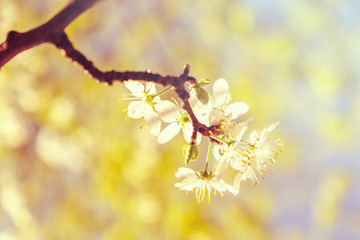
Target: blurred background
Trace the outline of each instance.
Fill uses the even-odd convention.
[[[176,170],[184,164],[182,147],[185,143],[181,134],[165,145],[159,145],[141,120],[125,119],[127,103],[118,101],[127,91],[123,85],[117,83],[110,87],[98,84],[51,45],[42,45],[19,55],[2,68],[0,75],[0,240],[47,239],[186,239],[196,240],[219,239],[288,239],[360,239],[360,45],[360,2],[356,0],[301,0],[297,1],[277,0],[214,0],[210,1],[122,0],[104,0],[73,22],[66,30],[73,44],[104,70],[150,70],[165,75],[179,75],[186,63],[190,64],[192,77],[214,80],[222,77],[228,80],[234,101],[243,101],[249,104],[251,110],[242,118],[255,117],[249,128],[260,129],[278,120],[282,122],[270,136],[276,138],[281,137],[284,144],[278,163],[269,167],[274,174],[269,174],[255,188],[250,181],[244,183],[238,196],[213,197],[211,203],[198,204],[193,194],[188,195],[174,187]],[[46,21],[61,9],[69,1],[59,0],[1,0],[0,5],[0,42],[4,41],[9,30],[26,31]],[[200,146],[204,158],[207,144]]]

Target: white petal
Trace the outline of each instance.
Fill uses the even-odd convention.
[[[144,116],[145,121],[146,121],[150,128],[150,133],[151,133],[156,136],[159,135],[161,127],[161,121],[157,113],[155,112],[154,111],[150,105],[147,105],[145,109]]]
[[[197,97],[193,90],[189,92],[190,95],[189,102],[191,106],[194,111],[201,112],[201,113],[206,112],[212,109],[212,107],[210,103],[209,103],[205,105],[200,102]]]
[[[134,96],[139,97],[143,97],[145,96],[144,91],[144,85],[143,85],[137,81],[133,81],[131,80],[129,81],[125,81],[124,83],[125,87],[129,89],[132,93]]]
[[[256,141],[260,136],[262,132],[259,130],[253,130],[250,134],[249,136],[249,140],[252,142]]]
[[[229,104],[224,110],[226,115],[232,114],[232,119],[236,119],[239,115],[246,113],[249,109],[249,107],[246,103],[242,102],[234,102],[236,103]]]
[[[266,127],[264,130],[265,131],[269,132],[275,129],[275,127],[279,124],[279,120],[278,122],[276,122]]]
[[[237,195],[239,191],[237,190],[232,186],[228,184],[222,179],[221,179],[216,182],[212,182],[212,185],[216,190],[221,192],[228,191],[234,194],[235,195]]]
[[[128,106],[128,113],[127,113],[129,117],[137,119],[142,117],[144,116],[144,112],[147,104],[142,101],[132,101]]]
[[[192,175],[196,176],[195,173],[195,171],[189,168],[185,167],[180,167],[176,173],[175,174],[176,178],[187,177],[194,176]]]
[[[242,171],[243,167],[243,164],[241,164],[240,159],[241,158],[231,158],[230,161],[230,165],[233,169]]]
[[[235,187],[228,184],[225,184],[226,190],[232,193],[234,194],[232,195],[238,195],[239,191],[239,189],[238,191]]]
[[[230,102],[231,96],[230,98],[230,93],[229,86],[226,80],[222,78],[214,82],[213,89],[213,96],[212,102],[215,108],[220,108],[226,105]]]
[[[243,174],[243,178],[241,179],[247,179],[251,178],[254,183],[254,176],[256,180],[256,175],[253,168],[254,167],[248,166],[244,172]]]
[[[187,143],[189,143],[191,140],[192,135],[193,131],[193,127],[191,123],[185,123],[185,125],[183,129],[182,128],[183,132],[184,138]],[[198,133],[197,134],[196,142],[198,146],[201,142],[201,135],[202,134]]]
[[[176,122],[169,124],[159,135],[157,141],[161,144],[165,143],[169,141],[175,136],[178,134],[181,128],[181,126],[177,123]]]
[[[241,123],[237,124],[234,130],[234,135],[235,137],[237,142],[238,142],[242,139],[244,134],[247,130],[248,129],[247,124],[247,122],[239,122]]]
[[[235,178],[234,181],[234,188],[237,192],[237,194],[240,190],[240,186],[242,179],[243,181],[243,177],[240,171]],[[234,195],[236,195],[235,193]]]
[[[226,184],[223,179],[217,179],[213,178],[209,180],[208,181],[212,188],[213,187],[216,191],[220,192],[222,192],[226,191],[226,187],[225,186]]]
[[[223,178],[223,177],[226,172],[227,167],[228,163],[227,165],[227,160],[223,158],[221,158],[221,159],[215,162],[215,167],[214,165],[215,171],[215,175],[217,179],[219,179]]]
[[[181,115],[179,107],[178,107],[173,103],[170,101],[166,100],[158,102],[155,106],[155,108],[158,113],[160,117],[164,122],[168,122],[168,123],[176,121],[180,118]]]
[[[203,181],[203,180],[193,177],[192,177],[184,179],[181,183],[176,183],[175,185],[177,188],[178,186],[180,190],[183,190],[190,191],[196,188],[201,186]]]
[[[219,145],[215,145],[212,150],[213,155],[215,159],[215,160],[219,160],[221,158],[222,154],[221,155],[222,149]]]
[[[210,112],[209,117],[209,124],[211,125],[215,125],[219,123],[219,121],[225,118],[225,113],[218,109],[212,109],[214,110]]]
[[[193,127],[191,123],[186,123],[183,129],[183,133],[185,141],[188,143],[191,141],[192,131],[193,133]]]
[[[146,92],[149,91],[148,94],[148,95],[155,94],[156,92],[155,83],[151,82],[147,82],[146,85],[146,90],[145,90]]]

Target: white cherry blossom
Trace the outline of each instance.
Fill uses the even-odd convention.
[[[274,140],[267,135],[280,123],[277,122],[266,127],[262,130],[255,130],[251,132],[248,139],[243,138],[251,120],[235,122],[239,115],[246,113],[249,108],[247,104],[242,102],[231,103],[230,89],[226,79],[219,79],[212,85],[212,93],[207,104],[203,104],[195,95],[195,90],[189,92],[190,96],[188,100],[194,114],[199,122],[209,127],[210,141],[205,170],[198,172],[186,167],[180,167],[174,176],[183,179],[174,185],[181,190],[194,191],[198,203],[202,203],[206,195],[210,202],[211,192],[223,194],[228,191],[235,195],[239,193],[241,182],[251,179],[255,185],[259,183],[259,174],[264,179],[265,172],[269,172],[266,164],[276,162],[278,155],[277,148],[280,144],[278,140]],[[131,92],[129,100],[133,100],[128,107],[128,116],[134,118],[144,118],[150,127],[150,132],[156,136],[160,144],[168,142],[182,130],[186,142],[195,145],[194,141],[191,137],[193,133],[193,125],[188,113],[175,101],[161,101],[159,95],[172,88],[165,89],[161,92],[156,93],[155,83],[147,82],[145,86],[137,81],[126,81],[125,85]],[[226,183],[223,178],[229,166],[237,172],[233,186]],[[207,171],[211,153],[211,148],[215,161],[213,171]],[[196,143],[200,144],[201,134],[197,133]],[[168,124],[160,133],[162,122]],[[215,143],[214,148],[210,147]]]
[[[184,178],[182,182],[174,184],[181,190],[185,190],[188,194],[188,191],[195,191],[195,196],[200,204],[204,199],[205,195],[207,195],[209,203],[211,198],[211,194],[213,191],[215,196],[218,191],[223,197],[224,191],[228,191],[236,195],[239,193],[234,188],[234,187],[228,184],[222,179],[220,179],[215,175],[211,172],[209,173],[206,171],[195,172],[194,170],[185,167],[181,167],[174,175],[178,178]]]
[[[224,144],[222,147],[218,145],[214,147],[214,155],[217,160],[215,164],[215,174],[222,177],[225,173],[228,166],[229,165],[236,170],[239,170],[243,167],[240,161],[243,157],[243,153],[246,148],[246,143],[243,138],[243,136],[247,129],[247,122],[241,122],[234,126],[231,138],[234,140],[228,145]]]
[[[193,129],[192,125],[187,113],[178,106],[172,103],[169,105],[162,105],[158,107],[160,118],[165,122],[170,124],[162,130],[158,137],[158,142],[161,144],[165,143],[169,141],[180,132],[181,128],[183,130],[183,134],[186,141],[190,142]]]
[[[250,179],[254,182],[255,185],[259,183],[259,180],[257,176],[257,173],[261,175],[263,179],[266,172],[270,172],[267,168],[267,163],[275,163],[278,156],[276,147],[280,144],[278,140],[273,140],[267,136],[279,123],[277,122],[266,127],[263,131],[255,130],[250,134],[249,145],[244,154],[242,159],[238,162],[241,164],[240,171],[238,175],[235,180],[235,185],[238,186],[240,185],[240,181]]]
[[[160,132],[161,125],[161,121],[155,107],[160,101],[160,97],[156,96],[156,92],[155,83],[151,82],[147,82],[145,86],[137,81],[127,81],[123,84],[132,92],[128,95],[132,96],[124,99],[127,100],[133,100],[128,106],[128,116],[135,119],[142,118],[146,121],[150,128],[150,132],[154,135],[157,136]]]
[[[159,113],[160,118],[165,122],[170,124],[166,127],[165,127],[158,137],[158,142],[161,144],[168,142],[181,131],[182,129],[185,141],[189,143],[191,141],[191,137],[193,132],[193,127],[190,119],[187,112],[180,107],[180,106],[170,102],[172,104],[158,104],[156,107]],[[209,118],[204,115],[206,111],[201,103],[197,101],[195,96],[190,93],[189,103],[190,103],[195,114],[198,120],[203,123]],[[198,133],[197,136],[196,143],[200,145],[201,139],[201,134]]]
[[[221,78],[214,82],[212,96],[211,94],[210,99],[211,105],[213,110],[211,114],[212,119],[213,117],[212,122],[215,122],[219,118],[224,118],[220,115],[227,116],[231,114],[232,119],[236,119],[240,115],[246,113],[250,107],[246,103],[240,102],[230,103],[231,99],[230,89],[228,84],[226,80]]]

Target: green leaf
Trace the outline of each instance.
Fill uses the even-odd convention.
[[[205,86],[209,84],[210,84],[210,80],[208,79],[202,79],[198,81],[198,85],[201,86]]]
[[[185,166],[187,166],[190,161],[194,161],[197,160],[199,154],[195,141],[193,141],[183,146],[183,153],[185,157]]]
[[[194,87],[193,88],[195,93],[200,102],[205,105],[206,104],[207,104],[209,100],[209,96],[206,90],[201,87],[198,85]]]

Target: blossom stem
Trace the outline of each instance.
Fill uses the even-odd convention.
[[[213,134],[210,134],[210,137],[222,143],[227,145],[228,146],[232,143],[229,141],[223,140],[225,139],[220,138],[217,136]]]
[[[158,96],[168,91],[174,87],[171,86],[169,87],[168,87],[157,93],[152,96],[154,97]]]
[[[214,143],[210,142],[209,141],[209,146],[207,156],[206,163],[204,171],[205,172],[207,173],[208,166],[211,153],[212,144]]]

